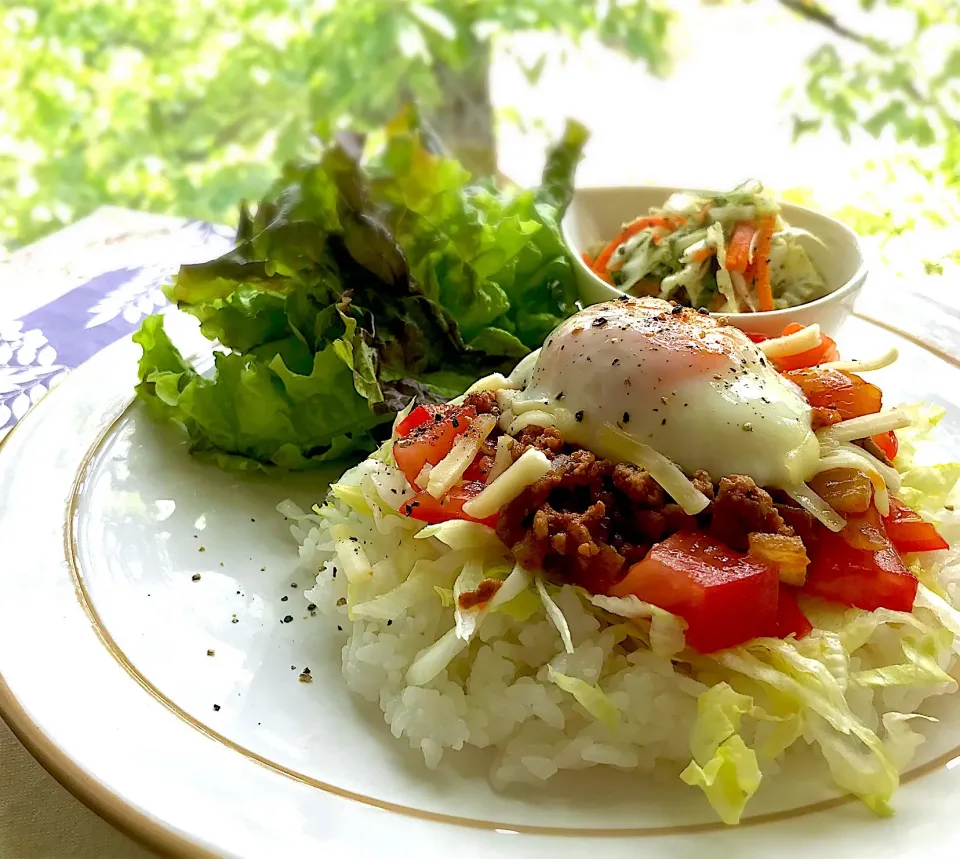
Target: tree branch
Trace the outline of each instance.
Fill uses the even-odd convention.
[[[777,0],[780,4],[795,14],[809,21],[821,25],[836,35],[865,47],[877,54],[882,54],[887,52],[881,44],[871,37],[852,30],[843,24],[833,15],[821,7],[801,0]]]

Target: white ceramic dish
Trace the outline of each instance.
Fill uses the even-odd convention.
[[[790,321],[805,325],[817,322],[827,334],[834,334],[850,314],[867,277],[867,266],[862,247],[856,234],[839,221],[806,208],[782,203],[782,215],[789,224],[807,230],[824,244],[803,237],[799,240],[832,289],[829,295],[797,308],[745,314],[714,314],[747,331],[778,337]],[[600,241],[607,241],[619,231],[622,224],[648,212],[651,207],[662,205],[671,194],[684,189],[653,186],[578,188],[562,224],[563,235],[575,258],[581,298],[586,304],[614,299],[624,293],[597,277],[581,259],[581,254]]]
[[[130,400],[138,350],[126,341],[107,350],[69,377],[15,428],[0,451],[0,712],[29,749],[64,785],[106,818],[164,854],[193,857],[417,857],[575,859],[597,850],[610,859],[693,859],[702,855],[771,856],[788,849],[810,855],[879,859],[953,859],[960,834],[955,812],[960,800],[960,698],[948,702],[895,800],[897,816],[878,821],[854,800],[838,796],[802,759],[754,799],[745,824],[732,830],[717,823],[702,796],[675,780],[590,770],[557,781],[541,792],[521,790],[498,794],[488,784],[483,753],[429,774],[418,755],[394,741],[378,713],[350,696],[341,679],[335,638],[320,617],[310,617],[300,593],[307,580],[294,577],[296,549],[273,505],[286,495],[306,504],[320,496],[329,473],[273,478],[230,475],[189,458],[176,431],[152,424]],[[851,319],[840,333],[844,354],[855,358],[897,345],[902,361],[877,375],[890,401],[923,399],[947,406],[943,457],[960,457],[960,364],[862,319]],[[305,665],[311,668],[313,683],[297,682]]]

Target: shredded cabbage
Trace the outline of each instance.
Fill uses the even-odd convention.
[[[592,685],[581,679],[558,672],[548,663],[547,668],[548,679],[564,691],[572,695],[581,706],[595,719],[606,725],[612,731],[620,721],[620,711],[605,693],[596,685]]]
[[[690,736],[690,747],[693,760],[679,776],[685,783],[700,787],[724,823],[737,824],[747,803],[761,783],[761,773],[755,752],[748,747],[738,732],[741,716],[751,710],[753,702],[749,696],[738,694],[724,681],[705,691],[697,700],[698,716]]]
[[[500,540],[494,529],[481,523],[464,520],[449,520],[444,522],[427,526],[419,530],[415,535],[415,539],[425,539],[434,537],[448,547],[455,550],[468,549],[483,552],[505,552],[506,548]]]
[[[549,594],[541,576],[535,577],[535,585],[548,617],[557,630],[563,643],[565,651],[570,655],[575,651],[569,626],[566,619],[561,610],[553,600]]]
[[[599,595],[590,597],[590,603],[611,613],[632,619],[650,619],[649,636],[651,650],[659,656],[670,657],[679,653],[685,648],[685,631],[687,624],[682,618],[656,606],[641,600],[634,595],[621,598]]]

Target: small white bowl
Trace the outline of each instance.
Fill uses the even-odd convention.
[[[807,304],[775,311],[750,313],[712,314],[748,332],[774,336],[780,335],[787,324],[795,322],[805,326],[817,322],[825,333],[833,334],[852,312],[855,301],[866,280],[868,268],[858,236],[849,228],[835,219],[800,206],[782,203],[780,212],[788,224],[806,230],[821,241],[823,245],[802,235],[799,240],[831,289],[829,294]],[[575,257],[581,301],[588,304],[615,299],[625,293],[596,276],[582,260],[581,254],[600,241],[607,241],[617,234],[622,224],[648,212],[651,207],[661,206],[672,193],[686,189],[651,186],[603,187],[578,189],[562,223],[563,237]]]

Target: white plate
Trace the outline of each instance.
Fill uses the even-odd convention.
[[[238,477],[191,460],[176,432],[153,424],[130,401],[138,349],[123,341],[75,372],[19,424],[0,451],[0,710],[25,745],[70,790],[114,824],[165,853],[184,856],[491,857],[581,857],[591,849],[610,857],[694,857],[723,850],[735,855],[775,855],[784,848],[846,857],[947,859],[956,855],[960,773],[950,771],[960,748],[960,701],[950,702],[895,799],[896,817],[878,821],[856,802],[836,795],[802,760],[754,799],[747,822],[733,830],[716,823],[702,796],[676,781],[595,770],[558,780],[544,791],[494,792],[484,776],[490,760],[480,752],[428,774],[418,756],[392,738],[379,713],[350,697],[340,677],[338,646],[326,619],[310,616],[301,592],[310,581],[295,576],[296,546],[273,507],[287,495],[307,504],[321,497],[325,476]],[[925,400],[947,406],[942,454],[960,458],[960,364],[862,319],[851,320],[840,336],[845,357],[869,356],[896,344],[902,351],[901,363],[876,375],[890,402]],[[313,683],[297,681],[304,666],[311,668]]]

